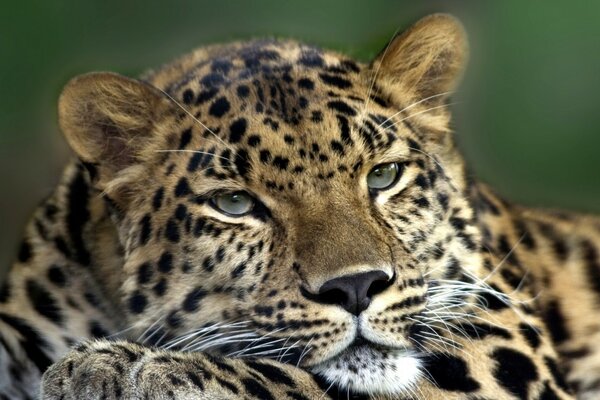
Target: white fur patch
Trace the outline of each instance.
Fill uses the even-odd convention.
[[[367,394],[383,394],[392,395],[409,394],[415,389],[417,382],[422,375],[420,370],[421,364],[419,360],[409,352],[403,350],[389,349],[383,349],[366,345],[348,348],[338,356],[319,364],[312,368],[312,372],[320,375],[330,383],[336,385],[342,389],[348,389],[353,392]]]

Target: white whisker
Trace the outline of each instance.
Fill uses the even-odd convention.
[[[365,99],[365,104],[363,108],[361,115],[365,114],[369,104],[371,95],[379,72],[391,44],[401,28],[399,26],[392,36],[392,39],[387,43],[385,48],[380,59],[379,58],[379,63],[375,71],[371,80],[369,88],[367,92],[367,95]]]
[[[377,126],[376,129],[381,128],[384,124],[392,119],[396,116],[414,107],[419,104],[437,97],[448,95],[452,93],[453,92],[448,91],[448,92],[439,93],[422,99],[413,103],[408,106],[405,107],[399,111],[395,113],[389,117]]]
[[[175,104],[197,123],[201,126],[207,131],[212,134],[214,138],[224,145],[227,149],[233,150],[231,146],[222,139],[213,131],[192,114],[190,111],[181,104],[167,92],[159,88],[156,88],[160,91]]]

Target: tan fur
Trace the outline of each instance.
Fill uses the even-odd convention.
[[[0,394],[20,399],[20,381],[9,374],[14,364],[32,383],[25,388],[31,398],[41,383],[43,399],[114,398],[193,399],[311,399],[362,394],[371,399],[555,399],[593,399],[599,394],[600,361],[597,282],[590,281],[599,262],[600,224],[598,218],[527,209],[508,203],[470,177],[450,131],[447,98],[460,79],[468,53],[463,27],[452,17],[433,14],[396,37],[370,65],[354,63],[342,55],[290,41],[252,41],[201,48],[136,80],[102,72],[71,80],[59,101],[61,129],[80,161],[71,162],[55,192],[39,207],[26,231],[23,248],[9,278],[9,294],[0,306],[0,351],[11,351],[7,362],[0,361]],[[357,292],[370,271],[385,275],[365,290],[366,306],[360,310],[347,304],[353,292],[339,287],[325,298],[321,290],[334,280],[363,274],[353,284]],[[217,208],[216,195],[245,191],[255,202],[250,214],[234,216]],[[401,172],[396,182],[383,190],[368,188],[368,176],[377,166],[394,162]],[[26,332],[6,316],[20,318],[48,342],[35,362],[22,346]],[[563,372],[577,393],[562,382]],[[86,340],[107,334],[112,339]]]

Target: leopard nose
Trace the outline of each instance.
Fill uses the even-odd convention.
[[[372,297],[382,292],[391,285],[394,279],[389,277],[384,271],[378,270],[371,271],[338,277],[325,282],[320,288],[318,294],[306,296],[312,300],[324,304],[334,304],[340,306],[350,313],[358,316],[363,311],[369,307]]]

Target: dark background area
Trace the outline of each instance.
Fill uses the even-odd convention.
[[[295,1],[134,1],[120,0],[88,1],[70,0],[30,1],[3,3],[0,9],[0,275],[14,257],[16,245],[28,216],[39,201],[51,191],[69,154],[57,128],[56,101],[62,87],[71,76],[94,70],[109,70],[133,76],[203,44],[243,38],[271,36],[295,38],[342,51],[365,61],[378,52],[397,30],[432,12],[451,12],[463,21],[470,35],[472,47],[472,60],[455,106],[456,128],[460,144],[475,174],[492,185],[505,197],[530,205],[568,208],[583,211],[600,211],[600,156],[600,112],[597,98],[600,91],[600,2],[568,2],[557,0],[538,2],[517,0],[427,1],[372,0],[368,1]]]

